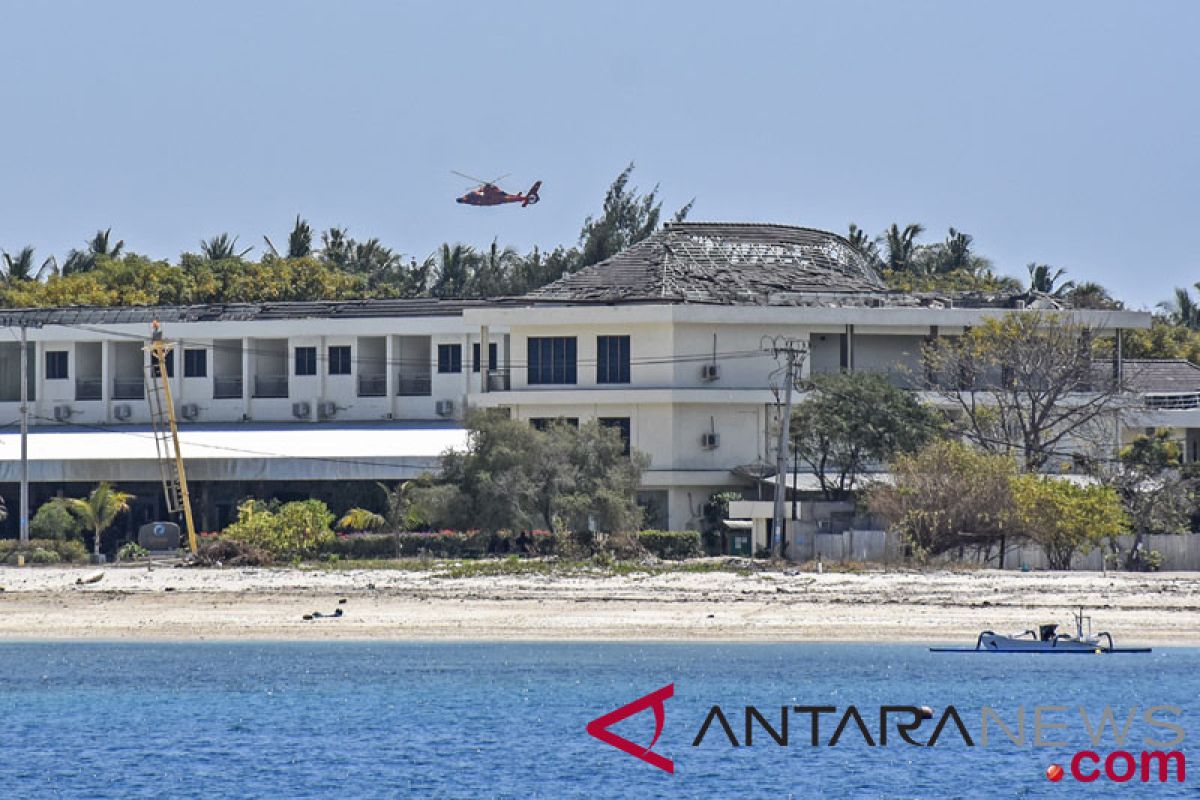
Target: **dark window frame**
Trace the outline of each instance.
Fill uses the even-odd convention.
[[[437,344],[437,373],[442,374],[458,374],[462,372],[462,344]]]
[[[577,383],[577,337],[528,337],[527,342],[527,384],[532,385],[573,385]]]
[[[597,337],[597,367],[596,380],[598,384],[630,384],[630,337],[626,335],[602,335]]]
[[[203,348],[192,348],[184,350],[184,378],[203,378],[207,377],[207,349]]]
[[[44,362],[45,366],[45,380],[65,380],[69,379],[69,354],[67,350],[46,350]]]
[[[350,345],[335,345],[327,347],[328,367],[328,375],[352,375],[352,349]]]
[[[495,372],[498,368],[498,344],[495,342],[489,342],[489,372]],[[480,355],[481,344],[477,342],[472,345],[472,371],[478,374],[481,370]]]
[[[317,348],[314,346],[296,346],[294,349],[294,374],[299,377],[302,376],[313,376],[317,375]]]

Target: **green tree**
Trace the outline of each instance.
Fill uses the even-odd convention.
[[[1087,281],[1076,284],[1070,291],[1067,297],[1072,307],[1082,309],[1120,309],[1124,306],[1120,301],[1113,298],[1106,288],[1095,282]]]
[[[461,244],[451,245],[445,242],[440,249],[431,290],[432,297],[449,298],[464,296],[468,288],[472,284],[479,261],[479,257],[472,247]]]
[[[1128,330],[1123,332],[1123,355],[1128,358],[1171,359],[1178,358],[1200,363],[1200,332],[1184,326],[1173,324],[1165,318],[1157,316],[1153,319],[1149,329]]]
[[[42,504],[29,522],[29,530],[32,538],[47,539],[77,539],[84,529],[84,523],[71,510],[68,501],[64,498],[56,497]]]
[[[386,524],[386,520],[384,516],[363,508],[356,507],[348,510],[337,522],[336,528],[340,530],[353,531],[365,531],[378,530]]]
[[[884,374],[840,372],[814,376],[811,383],[812,393],[794,407],[791,420],[791,434],[794,452],[817,476],[823,495],[828,499],[845,497],[854,490],[859,477],[873,465],[885,462],[897,454],[916,451],[943,429],[944,421],[936,410],[919,402],[911,393],[895,388]]]
[[[276,508],[250,498],[238,507],[238,519],[222,532],[223,537],[264,550],[278,557],[305,557],[314,555],[321,545],[335,538],[330,527],[335,518],[324,502],[314,499],[285,503]]]
[[[1003,539],[1012,527],[1015,513],[1011,479],[1016,473],[1016,463],[1008,456],[985,453],[955,440],[940,439],[932,442],[916,453],[899,455],[892,463],[892,483],[878,483],[868,489],[867,502],[872,512],[884,517],[911,547],[916,558],[921,560],[970,547],[981,547],[986,554]]]
[[[116,259],[122,255],[125,243],[122,239],[112,243],[111,227],[104,230],[98,230],[84,250],[72,250],[63,265],[62,274],[68,275],[91,271],[96,268],[99,258]]]
[[[308,222],[297,215],[294,224],[293,228],[288,237],[288,245],[285,255],[279,252],[268,236],[263,237],[271,256],[278,258],[304,258],[313,254],[313,231]]]
[[[1066,298],[1075,287],[1074,281],[1060,281],[1066,274],[1066,269],[1056,269],[1048,265],[1035,263],[1028,263],[1027,268],[1029,275],[1029,291],[1047,295],[1056,298]]]
[[[631,162],[616,178],[607,191],[601,215],[587,218],[580,233],[580,267],[598,263],[646,238],[658,228],[661,216],[662,204],[658,194],[660,188],[656,185],[649,193],[641,194],[629,184],[635,165]],[[673,215],[676,222],[685,220],[693,205],[689,203]]]
[[[885,266],[879,252],[879,247],[875,240],[856,224],[852,222],[849,226],[847,240],[853,249],[857,251],[873,268],[881,269]]]
[[[1188,289],[1177,287],[1174,291],[1174,298],[1170,301],[1160,303],[1158,307],[1167,312],[1167,318],[1172,324],[1184,327],[1192,331],[1200,330],[1200,307],[1192,297]],[[1200,289],[1200,283],[1194,286]]]
[[[1013,478],[1013,495],[1016,509],[1014,520],[1022,535],[1037,544],[1045,554],[1052,570],[1070,570],[1071,560],[1076,553],[1086,553],[1106,538],[1114,538],[1127,530],[1127,519],[1118,494],[1110,487],[1101,485],[1079,486],[1067,480],[1032,474],[1023,474]]]
[[[237,247],[237,236],[231,236],[227,233],[222,233],[207,240],[201,240],[200,245],[201,254],[209,261],[219,261],[231,259],[242,259],[253,250],[252,246],[238,252]]]
[[[31,246],[25,246],[15,255],[11,254],[6,251],[0,252],[3,270],[2,278],[5,285],[13,285],[36,282],[56,272],[56,264],[52,256],[38,265],[35,256],[35,249]]]
[[[135,495],[116,490],[109,482],[101,482],[85,499],[71,498],[66,500],[70,509],[86,527],[92,530],[94,537],[93,543],[95,555],[100,556],[101,540],[103,534],[113,523],[119,515],[129,510],[129,503]]]
[[[899,272],[911,271],[913,264],[913,256],[917,247],[916,240],[925,230],[922,225],[915,223],[910,223],[902,229],[894,222],[879,238],[885,249],[886,254],[884,264],[888,270]]]

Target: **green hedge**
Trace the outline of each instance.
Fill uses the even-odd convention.
[[[88,560],[88,553],[82,542],[75,540],[31,539],[25,552],[29,563],[81,562]],[[19,541],[14,539],[0,540],[0,562],[13,563],[20,546]]]
[[[647,530],[638,533],[638,542],[650,553],[662,559],[669,560],[679,560],[704,556],[701,533],[694,530],[677,531],[657,530]]]

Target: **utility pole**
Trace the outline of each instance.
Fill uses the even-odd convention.
[[[27,325],[23,317],[20,324],[20,444],[19,541],[23,550],[29,543],[29,491],[28,468],[28,364],[27,341]]]
[[[766,347],[777,360],[784,359],[784,397],[782,403],[782,412],[777,439],[776,462],[776,481],[773,511],[773,528],[771,540],[771,558],[776,559],[782,558],[785,523],[787,462],[793,388],[798,378],[799,370],[808,351],[808,341],[787,337],[774,337],[764,340]]]

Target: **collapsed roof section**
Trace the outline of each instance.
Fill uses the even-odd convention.
[[[525,299],[561,302],[652,302],[736,305],[802,305],[813,295],[856,295],[885,293],[888,289],[879,275],[843,237],[825,231],[788,225],[671,222],[646,239],[601,262],[564,277],[526,295]]]

